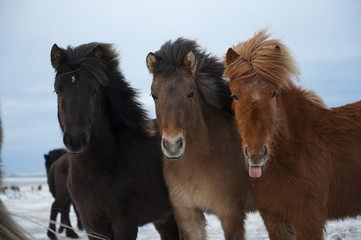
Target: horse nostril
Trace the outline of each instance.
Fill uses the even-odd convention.
[[[69,134],[64,133],[63,140],[64,145],[66,145],[66,146],[70,144],[70,139],[68,135]]]
[[[246,146],[244,150],[245,154],[247,158],[250,158],[250,156],[248,152],[248,147]]]
[[[178,139],[176,143],[176,144],[180,150],[183,146],[185,144],[183,143],[184,141],[182,137]]]
[[[162,146],[164,149],[168,149],[168,144],[167,140],[163,138],[162,141]]]
[[[268,154],[268,147],[266,146],[264,146],[264,152],[262,156],[262,158],[266,158],[266,157]]]

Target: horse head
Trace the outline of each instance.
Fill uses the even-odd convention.
[[[249,166],[249,173],[250,177],[261,177],[263,169],[272,154],[272,141],[277,134],[277,130],[281,127],[287,127],[279,121],[281,112],[281,103],[280,98],[285,90],[289,89],[293,84],[291,79],[293,76],[298,77],[299,70],[291,54],[285,45],[279,39],[269,39],[266,30],[262,30],[249,40],[229,49],[226,55],[226,65],[225,74],[230,80],[229,86],[232,93],[233,101],[233,107],[238,127],[238,131],[242,141],[245,158]]]
[[[153,67],[157,61],[163,61],[153,53],[149,53],[147,57],[147,64],[149,72],[153,74],[153,81],[151,89],[153,99],[154,99],[158,123],[162,133],[161,147],[164,154],[168,159],[176,160],[181,158],[184,152],[186,145],[186,135],[189,134],[189,129],[194,111],[193,107],[196,102],[197,94],[194,76],[197,65],[196,57],[192,51],[190,51],[184,56],[182,64],[177,69],[177,70],[170,73],[165,72],[161,73],[155,73]]]
[[[87,150],[91,136],[92,128],[96,122],[99,112],[102,95],[102,90],[107,84],[102,68],[105,68],[102,59],[103,51],[101,45],[93,44],[88,44],[80,56],[73,55],[73,49],[68,48],[67,50],[60,48],[54,43],[51,52],[51,61],[52,65],[56,71],[56,77],[54,85],[55,93],[57,94],[58,110],[58,118],[63,134],[63,141],[69,153],[77,154],[82,153]]]

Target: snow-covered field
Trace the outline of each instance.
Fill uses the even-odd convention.
[[[20,191],[6,190],[5,194],[0,194],[0,196],[10,212],[14,215],[16,220],[36,239],[48,239],[46,234],[50,213],[50,209],[53,199],[49,192],[46,182],[46,177],[9,177],[4,179],[4,186],[19,186]],[[330,240],[361,240],[361,216],[356,219],[349,219],[345,221],[336,221],[328,222],[326,229],[325,239]],[[246,227],[246,239],[257,240],[268,239],[268,235],[261,218],[258,213],[247,214]],[[211,215],[207,215],[207,227],[208,239],[216,240],[223,239],[223,234],[220,223],[216,217]],[[138,238],[144,240],[159,239],[159,235],[151,224],[149,224],[140,228]],[[87,239],[85,232],[75,229],[81,239]],[[71,216],[71,221],[74,228],[76,225],[76,218],[72,209]],[[60,239],[67,239],[64,233],[58,235]],[[36,189],[41,185],[41,190]],[[59,222],[60,217],[57,218]]]

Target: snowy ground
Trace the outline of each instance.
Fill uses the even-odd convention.
[[[45,177],[33,177],[29,178],[23,177],[9,177],[4,179],[4,186],[19,186],[20,191],[6,190],[5,194],[0,194],[1,198],[11,213],[16,217],[15,219],[36,239],[48,239],[46,235],[50,212],[50,208],[53,201],[52,197],[48,190]],[[336,221],[328,222],[326,229],[325,239],[330,240],[361,240],[361,217],[355,219],[351,219],[344,221]],[[246,222],[246,239],[257,240],[268,239],[268,235],[261,218],[258,213],[253,214],[248,214]],[[207,227],[208,239],[216,240],[223,239],[223,233],[219,221],[215,216],[210,215],[206,217],[208,225]],[[151,224],[149,224],[140,228],[138,236],[138,239],[147,240],[159,239],[159,235]],[[85,232],[75,229],[81,239],[87,239]],[[76,218],[74,212],[71,212],[71,221],[74,227],[76,226]],[[59,235],[59,239],[67,239],[64,233]],[[37,190],[39,185],[43,186],[41,190]]]

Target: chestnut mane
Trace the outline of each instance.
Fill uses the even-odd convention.
[[[284,44],[278,39],[269,39],[270,34],[267,34],[265,29],[256,33],[250,40],[240,43],[232,49],[240,55],[237,59],[230,63],[226,70],[226,75],[233,79],[238,80],[248,79],[257,76],[276,85],[281,89],[288,89],[292,84],[292,77],[298,78],[299,74],[300,74],[299,69],[290,52]]]
[[[289,89],[294,85],[292,79],[294,78],[298,80],[300,73],[299,68],[287,46],[283,44],[280,39],[269,39],[271,35],[267,33],[267,29],[263,29],[255,34],[250,40],[240,43],[232,49],[240,56],[230,63],[225,70],[225,75],[230,78],[234,79],[235,81],[239,81],[255,77],[257,77],[275,84],[281,91]],[[304,96],[315,106],[326,109],[328,108],[320,97],[313,91],[304,91]]]

